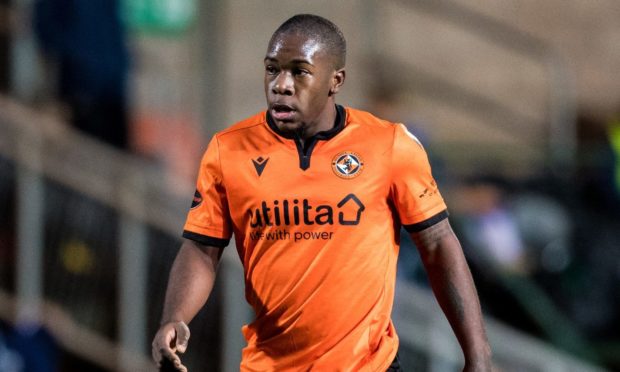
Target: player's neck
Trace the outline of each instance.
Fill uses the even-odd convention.
[[[315,123],[309,125],[303,126],[296,131],[296,137],[303,143],[307,140],[314,136],[318,133],[328,131],[335,127],[338,123],[337,122],[338,117],[337,112],[336,106],[334,102],[330,103],[317,119]]]

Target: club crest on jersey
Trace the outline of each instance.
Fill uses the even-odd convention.
[[[332,161],[332,168],[335,174],[339,177],[346,179],[357,177],[361,173],[363,169],[364,163],[360,156],[356,153],[349,151],[345,151],[335,156]]]

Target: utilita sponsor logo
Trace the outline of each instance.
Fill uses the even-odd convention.
[[[365,206],[354,194],[347,194],[335,207],[327,204],[311,205],[309,199],[275,200],[270,203],[262,201],[259,207],[248,209],[251,228],[270,226],[311,225],[333,225],[336,223],[340,225],[358,225],[361,219]]]

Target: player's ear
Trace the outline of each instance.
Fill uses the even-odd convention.
[[[344,83],[346,75],[345,69],[343,68],[338,70],[334,71],[332,78],[332,84],[329,93],[330,96],[337,94]]]

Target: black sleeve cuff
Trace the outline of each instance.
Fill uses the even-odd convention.
[[[419,232],[436,224],[444,219],[448,218],[449,214],[447,210],[444,210],[433,216],[428,219],[421,222],[409,225],[404,225],[405,230],[410,233],[414,233]]]
[[[185,230],[184,229],[182,237],[192,240],[201,244],[215,247],[220,248],[225,248],[229,243],[230,239],[225,239],[208,236]]]

